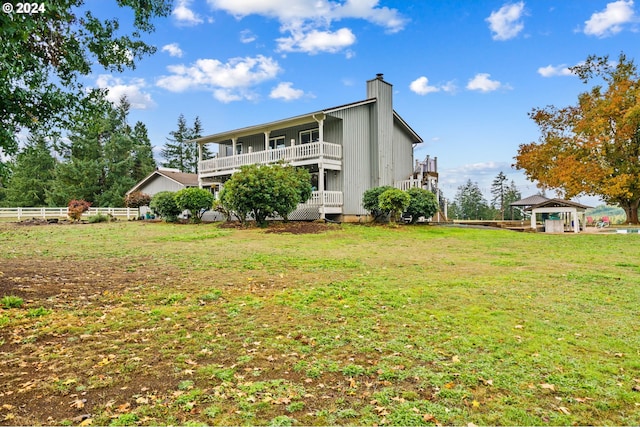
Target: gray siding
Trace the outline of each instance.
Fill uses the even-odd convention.
[[[409,135],[405,132],[396,124],[394,127],[393,146],[393,171],[394,181],[405,180],[412,174],[414,165],[413,154],[413,141]]]
[[[157,175],[143,186],[138,190],[152,196],[162,191],[178,191],[186,187],[182,184],[162,176]]]
[[[392,85],[379,78],[367,81],[367,92],[368,98],[376,98],[377,100],[373,107],[371,120],[372,140],[372,147],[378,147],[371,152],[371,160],[374,167],[374,180],[378,180],[374,186],[393,185],[394,177],[393,168],[394,162],[393,153],[393,142],[394,130],[392,96]]]
[[[343,198],[344,202],[343,213],[347,215],[364,215],[368,213],[361,205],[363,192],[373,186],[371,175],[372,168],[370,160],[371,152],[370,105],[364,105],[338,111],[330,115],[342,119],[342,133],[343,157],[341,174],[342,178]]]

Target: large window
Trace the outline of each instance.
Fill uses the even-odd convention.
[[[312,130],[308,130],[300,132],[300,140],[301,144],[304,144],[314,142],[318,142],[319,140],[319,129],[310,129]]]
[[[271,149],[275,149],[284,148],[285,146],[285,138],[284,136],[280,136],[278,137],[270,138],[269,141],[269,148]]]

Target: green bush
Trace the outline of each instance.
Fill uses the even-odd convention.
[[[420,188],[411,188],[405,192],[410,196],[410,203],[405,212],[413,217],[411,223],[415,223],[422,215],[426,218],[430,218],[438,211],[439,207],[435,194],[427,190]]]
[[[185,188],[174,194],[176,204],[180,210],[189,210],[191,214],[191,222],[200,222],[204,213],[212,208],[214,200],[214,196],[210,191],[203,189],[193,187],[195,188]]]
[[[88,222],[90,223],[94,223],[109,222],[111,218],[107,215],[102,214],[98,213],[98,214],[92,216],[88,218]]]
[[[233,211],[240,221],[244,222],[247,216],[251,215],[256,221],[259,226],[266,226],[266,218],[278,215],[286,220],[288,215],[296,209],[298,204],[307,201],[311,195],[312,190],[310,182],[310,175],[306,169],[277,164],[275,165],[256,165],[244,166],[225,183],[224,191],[221,195],[221,202],[229,211]]]
[[[395,222],[400,215],[406,210],[410,203],[411,198],[407,193],[399,189],[391,188],[380,194],[379,199],[379,205],[381,210],[390,212],[390,221]]]
[[[2,297],[0,300],[1,305],[5,308],[9,309],[10,308],[20,308],[23,304],[23,299],[17,296],[11,295],[10,295]]]
[[[381,210],[379,202],[379,196],[386,191],[394,188],[390,186],[381,186],[372,188],[364,192],[362,204],[364,208],[370,212],[375,222],[384,221],[388,216],[390,212],[387,210]]]
[[[162,191],[154,195],[150,203],[150,207],[156,215],[160,216],[167,222],[176,222],[178,216],[182,211],[176,203],[174,192],[166,191]]]

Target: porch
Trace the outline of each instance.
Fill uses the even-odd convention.
[[[325,168],[335,170],[340,170],[342,163],[342,146],[338,144],[321,141],[302,144],[260,151],[215,158],[199,161],[199,175],[201,178],[225,175],[231,174],[244,165],[261,164],[270,164],[282,161],[288,162],[295,166],[300,166],[322,162]]]

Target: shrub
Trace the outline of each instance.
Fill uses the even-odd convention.
[[[182,211],[177,205],[174,197],[175,193],[168,191],[163,191],[154,195],[150,203],[150,207],[154,212],[155,214],[160,216],[167,222],[175,222],[178,216]]]
[[[1,298],[0,301],[1,305],[5,308],[9,309],[10,308],[20,308],[23,304],[23,299],[17,296],[12,295],[8,295]]]
[[[125,207],[132,208],[138,208],[138,217],[140,217],[140,207],[149,205],[151,201],[152,197],[148,194],[138,191],[129,194],[124,197],[124,203]]]
[[[78,200],[74,199],[69,202],[68,207],[68,215],[72,220],[77,221],[81,219],[82,214],[88,210],[91,205],[91,203],[84,200]]]
[[[423,216],[426,218],[430,218],[438,211],[439,207],[435,194],[427,190],[420,188],[411,188],[405,192],[410,196],[410,202],[405,212],[412,216],[412,223],[415,223],[419,217]]]
[[[364,208],[370,212],[372,216],[374,221],[378,222],[382,221],[387,218],[389,214],[389,210],[381,210],[379,202],[379,196],[384,192],[388,190],[394,188],[390,186],[381,186],[372,188],[364,192],[362,204]]]
[[[244,222],[247,216],[251,215],[256,221],[259,226],[266,226],[266,218],[279,215],[286,220],[288,215],[296,209],[298,204],[306,201],[311,195],[312,190],[310,182],[310,175],[306,169],[298,169],[280,164],[274,165],[256,165],[244,166],[225,183],[224,191],[221,195],[221,201],[228,210],[233,211],[240,221]]]
[[[176,204],[180,210],[189,210],[191,214],[191,222],[200,222],[204,213],[212,208],[214,200],[213,194],[207,190],[199,188],[185,188],[174,194]]]
[[[391,222],[396,222],[397,218],[406,210],[410,203],[410,195],[400,189],[390,188],[379,195],[379,205],[381,210],[390,212],[390,218]]]
[[[89,223],[94,223],[109,222],[110,218],[108,215],[106,215],[98,213],[98,214],[89,217],[88,220]]]

